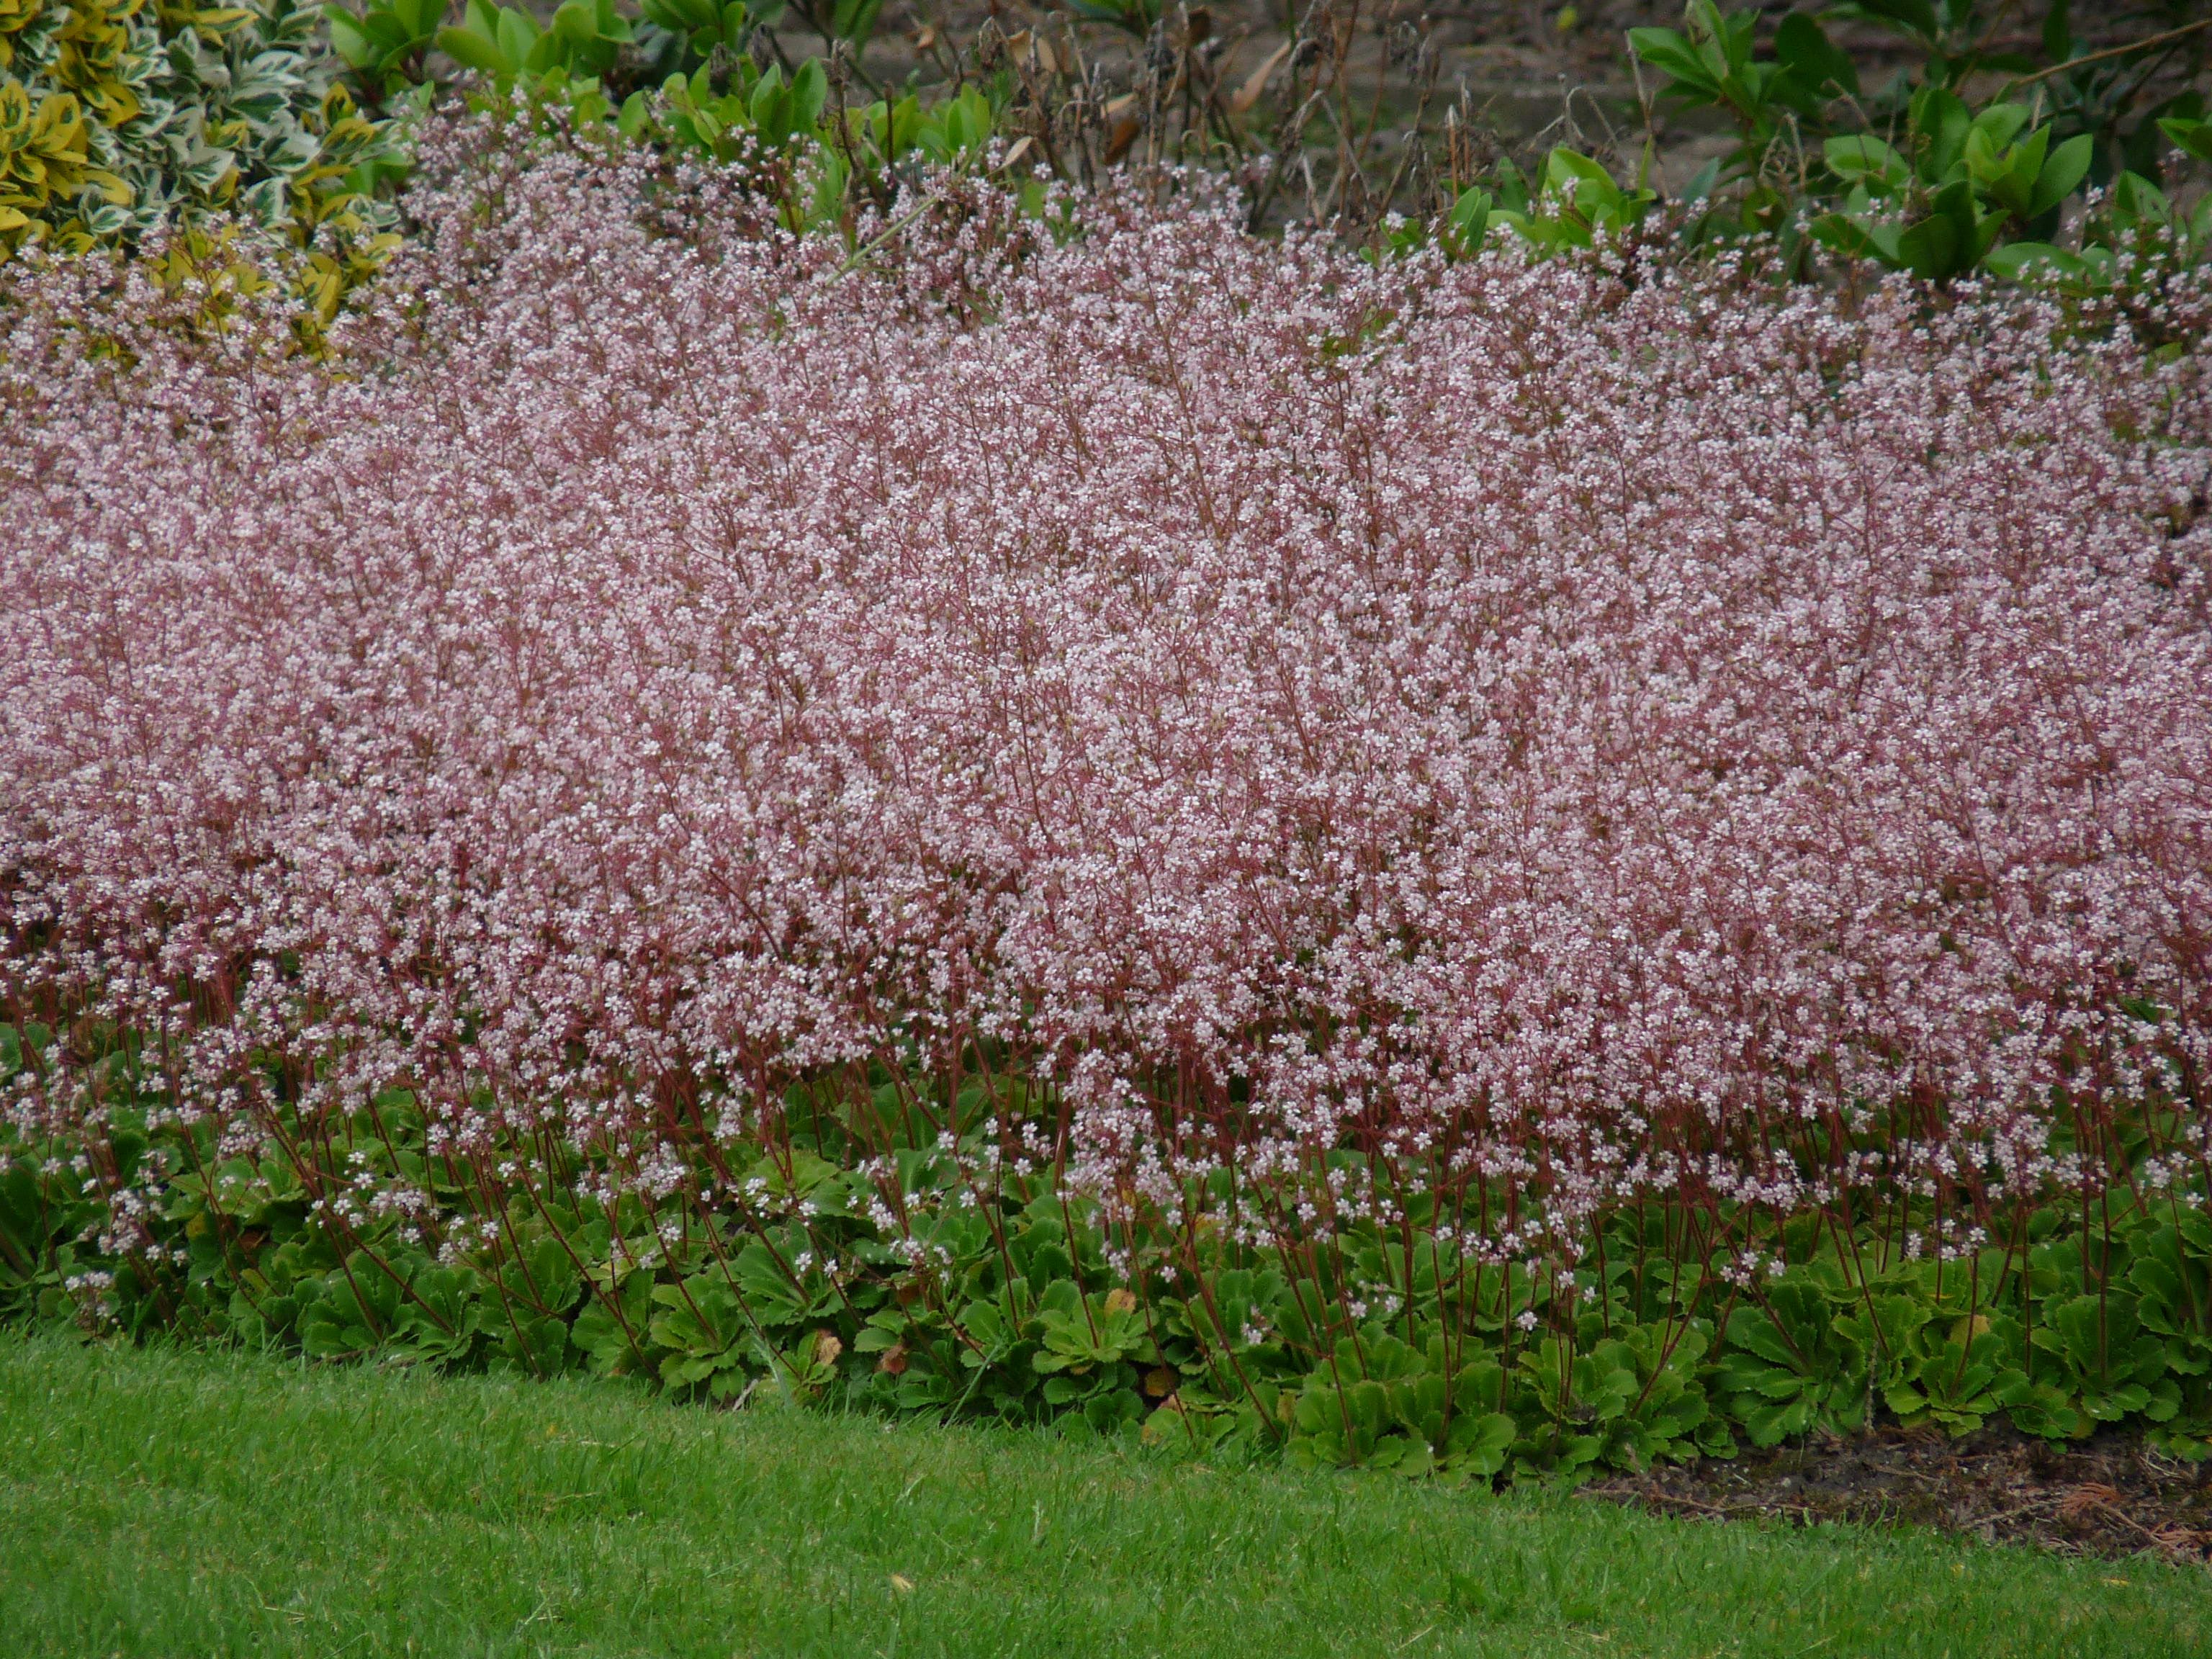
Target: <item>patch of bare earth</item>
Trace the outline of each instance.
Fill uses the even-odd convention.
[[[2059,1447],[1993,1425],[1957,1440],[1930,1431],[1886,1427],[1851,1438],[1814,1442],[1608,1479],[1583,1488],[1589,1495],[1658,1512],[1717,1519],[1764,1516],[1805,1524],[1824,1522],[1920,1524],[1994,1541],[2026,1542],[2066,1553],[2106,1556],[2153,1554],[2177,1561],[2212,1562],[2212,1462],[2191,1465],[2161,1454],[2136,1437],[2111,1433]]]

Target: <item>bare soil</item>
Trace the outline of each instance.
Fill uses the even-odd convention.
[[[1768,1517],[1804,1524],[1829,1522],[1917,1524],[1992,1541],[2027,1542],[2062,1553],[2112,1557],[2147,1554],[2212,1565],[2212,1462],[2193,1465],[2164,1455],[2131,1435],[2105,1434],[2058,1447],[1992,1425],[1956,1440],[1934,1431],[1881,1428],[1850,1439],[1820,1441],[1614,1478],[1584,1488],[1592,1496],[1658,1512],[1714,1518]]]

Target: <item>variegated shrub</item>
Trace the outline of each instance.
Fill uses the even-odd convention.
[[[318,14],[290,0],[220,8],[147,3],[145,0],[0,0],[0,255],[35,242],[70,252],[227,212],[282,232],[312,252],[313,299],[327,312],[362,249],[376,250],[392,222],[392,210],[372,195],[378,165],[394,153],[389,126],[362,118],[343,89]]]

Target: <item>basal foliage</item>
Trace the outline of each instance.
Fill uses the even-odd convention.
[[[836,232],[793,235],[773,188],[644,152],[439,138],[388,304],[341,325],[337,368],[291,358],[246,295],[212,333],[163,325],[210,292],[59,265],[17,276],[0,392],[21,434],[0,465],[0,878],[9,1026],[0,1291],[15,1316],[292,1344],[319,1358],[624,1373],[710,1399],[790,1395],[1276,1447],[1310,1462],[1564,1476],[1896,1418],[2066,1436],[2132,1420],[2194,1455],[2212,1432],[2212,1269],[2203,1085],[2212,1032],[2212,586],[2204,389],[2195,357],[2068,329],[2054,302],[1893,284],[1856,303],[1734,265],[1487,252],[1369,264],[1318,239],[1262,246],[1212,210],[1108,193],[1067,213],[945,174]],[[2180,279],[2163,303],[2193,329],[2203,301]]]

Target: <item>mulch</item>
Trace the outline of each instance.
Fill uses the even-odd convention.
[[[1833,1522],[1926,1526],[1991,1541],[2030,1543],[2067,1553],[2118,1557],[2149,1554],[2176,1561],[2212,1564],[2212,1462],[2193,1465],[2164,1455],[2132,1436],[2111,1433],[2057,1447],[1996,1425],[1955,1440],[1935,1431],[1882,1428],[1848,1439],[1829,1438],[1684,1467],[1667,1467],[1590,1484],[1587,1494],[1657,1512],[1716,1519],[1764,1517],[1804,1524]]]

